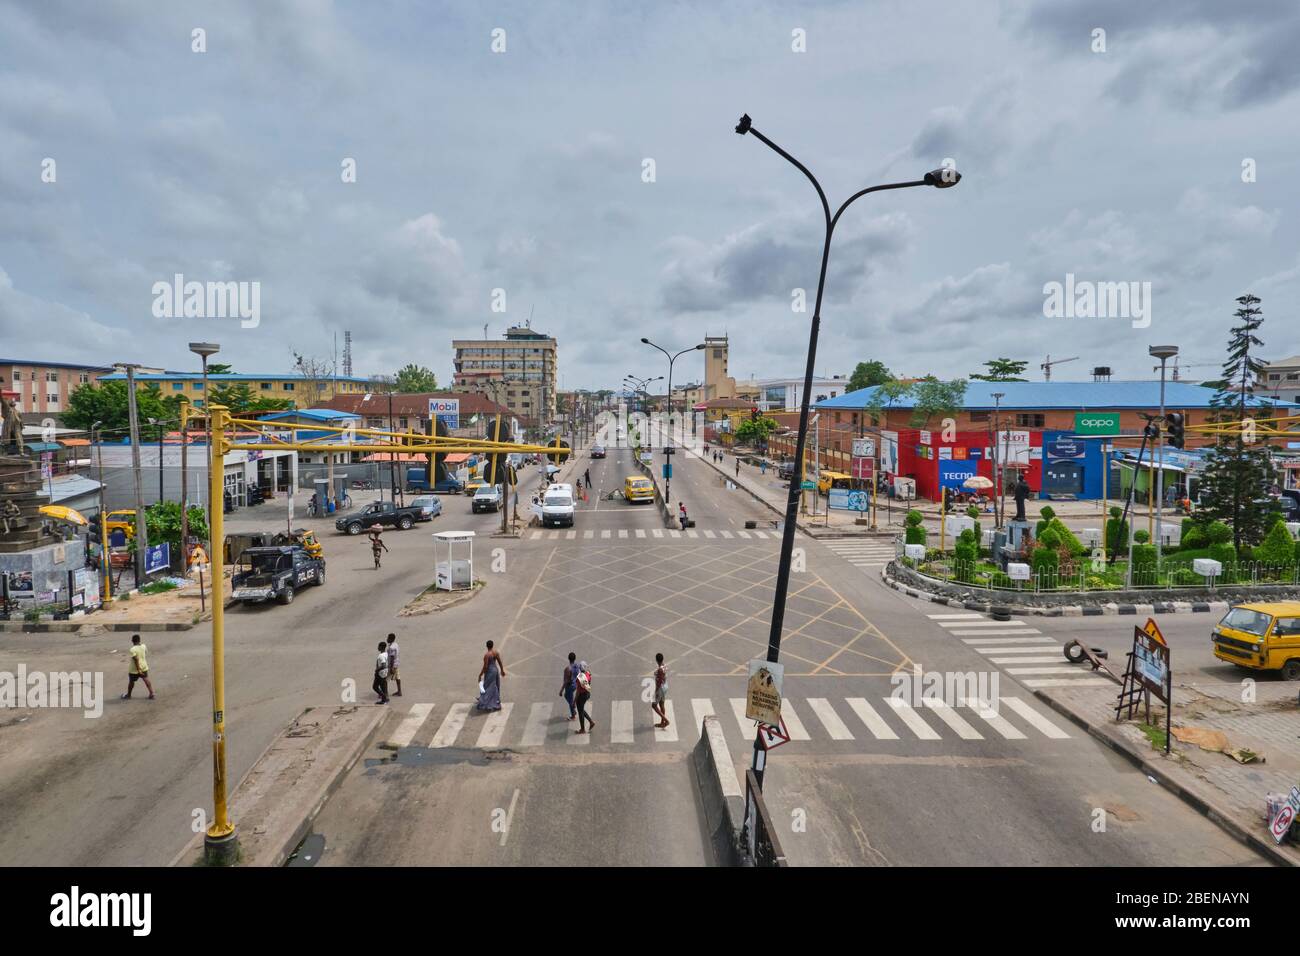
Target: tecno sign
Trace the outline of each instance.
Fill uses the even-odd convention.
[[[1111,435],[1118,434],[1120,430],[1120,415],[1116,413],[1076,413],[1075,420],[1075,433],[1081,435]]]

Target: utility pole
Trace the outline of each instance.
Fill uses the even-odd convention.
[[[179,405],[181,448],[181,469],[180,514],[181,530],[180,542],[181,558],[181,575],[187,574],[189,566],[188,537],[188,490],[187,486],[188,476],[187,466],[188,430],[188,400],[182,395]]]
[[[132,463],[135,501],[136,506],[135,525],[135,541],[136,545],[135,566],[135,584],[138,589],[144,582],[144,572],[146,551],[148,546],[147,531],[147,523],[143,501],[139,429],[135,377],[135,370],[141,366],[134,363],[117,363],[117,367],[125,369],[127,376],[128,398],[129,431],[132,450]]]
[[[101,560],[100,564],[103,578],[103,584],[101,596],[101,605],[105,607],[112,596],[111,556],[110,558],[105,501],[102,455],[102,421],[95,421],[91,427],[91,438],[96,447],[98,460],[99,506]]]
[[[1162,556],[1162,517],[1163,495],[1163,453],[1164,441],[1162,440],[1157,447],[1158,465],[1156,493],[1155,528],[1155,541],[1157,553],[1157,573]],[[1177,356],[1179,347],[1172,345],[1149,347],[1149,354],[1160,359],[1160,419],[1163,427],[1165,412],[1165,396],[1166,364],[1169,358]]]

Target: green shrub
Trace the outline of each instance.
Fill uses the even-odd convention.
[[[961,534],[954,548],[955,568],[955,575],[958,580],[965,583],[970,583],[974,576],[975,564],[978,558],[978,549],[968,529]]]
[[[1040,541],[1040,546],[1033,549],[1031,553],[1030,560],[1032,570],[1040,576],[1040,583],[1044,586],[1054,586],[1055,578],[1059,573],[1060,558],[1055,548]],[[1051,534],[1050,528],[1047,534]]]
[[[1035,529],[1035,537],[1040,538],[1046,528],[1050,526],[1055,516],[1054,510],[1049,506],[1045,506],[1040,509],[1041,519],[1036,522]]]
[[[1188,567],[1180,567],[1174,571],[1170,577],[1172,585],[1177,586],[1188,586],[1203,583],[1203,577]]]
[[[967,507],[965,514],[973,519],[977,519],[980,517],[981,513],[977,505],[972,504]]]
[[[1108,553],[1113,552],[1117,553],[1127,548],[1129,536],[1129,523],[1125,520],[1121,520],[1122,509],[1113,506],[1110,511],[1111,516],[1107,521],[1105,527],[1105,542]]]
[[[1148,531],[1140,529],[1134,532],[1133,537],[1134,542],[1139,545],[1148,543],[1150,540],[1150,535]]]
[[[1054,528],[1048,527],[1038,537],[1038,542],[1042,549],[1049,549],[1054,551],[1061,546],[1061,537]]]
[[[1155,546],[1147,543],[1134,543],[1132,557],[1132,583],[1136,586],[1143,585],[1148,586],[1156,584],[1157,579],[1157,555]]]
[[[1014,586],[1012,579],[1004,572],[995,570],[989,574],[989,583],[990,587],[1001,588],[1010,588]]]
[[[1087,549],[1077,537],[1059,518],[1053,517],[1047,526],[1056,532],[1061,546],[1066,547],[1072,555],[1077,556],[1086,553]]]
[[[1232,541],[1233,535],[1231,527],[1222,521],[1214,521],[1207,526],[1205,530],[1206,536],[1211,544],[1220,544]]]
[[[905,543],[925,545],[927,536],[926,529],[918,524],[916,525],[909,524],[905,529]]]
[[[1180,541],[1180,548],[1186,550],[1197,550],[1205,548],[1208,543],[1208,538],[1204,530],[1197,526],[1193,525],[1187,528],[1185,524]]]
[[[1208,557],[1219,562],[1223,565],[1223,572],[1217,581],[1224,584],[1235,582],[1237,576],[1235,572],[1235,565],[1238,559],[1236,549],[1231,542],[1211,543],[1208,548]]]
[[[920,526],[923,521],[923,515],[919,510],[913,509],[908,511],[906,516],[905,523],[908,527],[915,526]]]
[[[1256,549],[1256,560],[1267,565],[1272,569],[1289,569],[1295,566],[1296,543],[1282,520],[1278,520],[1272,527],[1262,542]]]

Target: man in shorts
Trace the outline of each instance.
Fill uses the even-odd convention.
[[[395,633],[389,633],[387,642],[388,679],[396,682],[396,690],[393,696],[402,696],[402,688],[399,670],[399,647]]]
[[[141,641],[140,634],[134,634],[132,638],[132,646],[130,650],[130,659],[128,676],[129,680],[127,692],[120,696],[122,700],[131,699],[136,680],[143,680],[149,692],[148,699],[155,700],[155,694],[150,681],[147,659],[147,647]]]
[[[669,727],[669,721],[666,715],[667,676],[663,653],[657,653],[655,657],[657,667],[654,672],[654,693],[652,709],[660,719],[654,726],[661,729]]]

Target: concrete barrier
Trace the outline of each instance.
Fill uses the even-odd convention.
[[[704,816],[704,820],[716,861],[721,865],[737,866],[743,863],[740,835],[744,820],[744,794],[734,767],[719,718],[715,716],[706,716],[703,721],[700,738],[692,754],[692,761]]]

